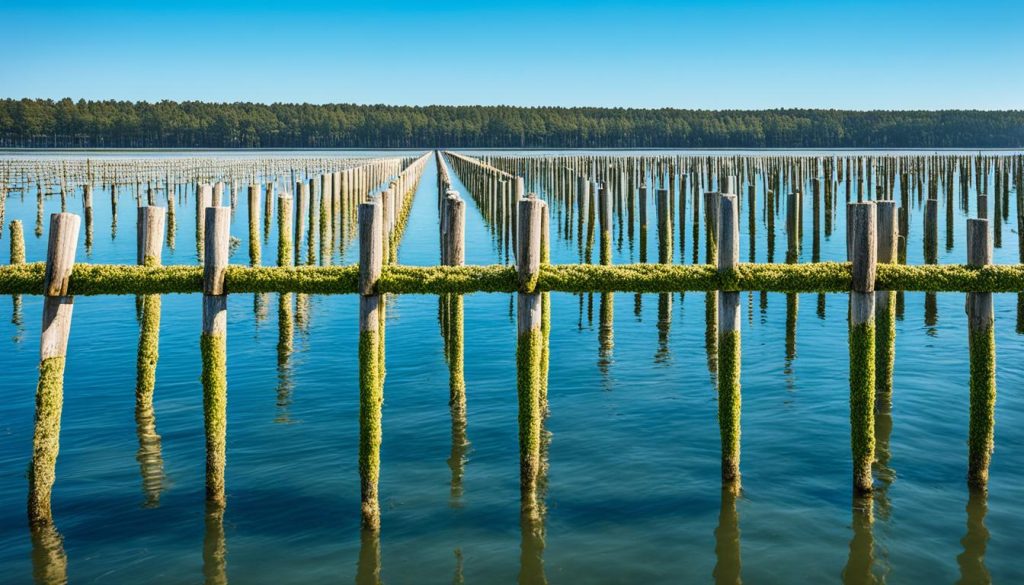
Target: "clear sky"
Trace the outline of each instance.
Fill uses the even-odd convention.
[[[688,0],[643,2],[577,1],[468,2],[463,0],[334,2],[309,0],[265,1],[0,0],[0,97],[331,103],[571,105],[636,107],[731,108],[817,107],[860,109],[1024,109],[1024,0],[928,1],[800,1]]]

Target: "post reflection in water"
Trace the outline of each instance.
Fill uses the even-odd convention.
[[[784,372],[787,376],[793,373],[792,365],[796,357],[796,340],[797,322],[799,307],[799,296],[795,293],[786,293],[786,300],[785,348],[785,365]]]
[[[542,427],[541,431],[540,462],[535,484],[531,486],[523,486],[521,493],[520,523],[521,535],[519,585],[546,585],[547,581],[545,573],[543,557],[545,546],[546,533],[545,524],[547,510],[545,502],[549,464],[548,456],[551,434]]]
[[[467,436],[466,397],[464,374],[464,354],[463,325],[464,307],[462,295],[447,294],[439,296],[439,323],[444,343],[444,352],[449,368],[449,404],[451,420],[451,450],[447,463],[451,471],[450,507],[460,507],[463,492],[462,481],[467,456],[470,446]]]
[[[737,508],[738,490],[731,486],[724,486],[721,491],[721,503],[719,520],[715,533],[715,543],[716,563],[713,573],[714,582],[718,585],[742,583],[740,537],[739,520]]]
[[[33,582],[37,585],[62,585],[68,582],[67,575],[67,559],[63,545],[63,538],[53,524],[30,525],[30,534],[32,549]]]
[[[228,581],[227,574],[227,550],[225,534],[223,523],[224,507],[219,505],[207,502],[206,506],[205,519],[205,528],[203,546],[203,566],[204,584],[209,585],[227,585]]]
[[[963,585],[989,584],[993,581],[985,563],[985,555],[990,533],[984,523],[987,512],[987,492],[982,489],[971,488],[966,510],[967,514],[967,530],[961,541],[963,552],[957,557],[960,573],[960,577],[956,584]]]
[[[614,344],[614,331],[613,327],[614,309],[614,293],[605,292],[600,294],[599,305],[599,325],[598,338],[599,344],[598,361],[597,363],[599,369],[607,384],[608,380],[609,368],[613,360],[612,355]]]
[[[873,510],[873,498],[871,493],[854,495],[852,507],[853,512],[852,523],[853,536],[850,541],[848,559],[842,573],[843,585],[853,585],[879,583],[879,579],[873,572],[874,559]]]
[[[669,348],[669,337],[671,328],[672,316],[672,293],[660,293],[658,296],[658,317],[657,322],[658,344],[654,359],[655,364],[668,364],[671,360],[671,352]]]
[[[381,571],[381,552],[379,531],[365,528],[361,528],[360,539],[360,549],[357,564],[355,581],[356,585],[378,585],[382,584]]]
[[[288,408],[291,403],[292,386],[290,358],[293,348],[294,328],[292,310],[292,293],[281,293],[279,297],[278,316],[279,333],[277,347],[277,370],[278,380],[276,404],[279,411],[274,422],[283,423],[290,422]]]

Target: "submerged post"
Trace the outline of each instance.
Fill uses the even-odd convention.
[[[848,214],[850,218],[849,254],[852,265],[852,289],[850,295],[849,339],[850,351],[850,410],[854,489],[858,492],[869,492],[872,488],[872,473],[871,466],[874,458],[875,346],[875,303],[874,288],[876,268],[876,225],[875,202],[848,203]]]
[[[992,292],[972,292],[967,294],[967,308],[969,330],[970,378],[969,459],[968,482],[971,487],[984,489],[987,485],[990,459],[994,444],[994,411],[996,396],[994,322]],[[992,264],[992,253],[990,245],[987,219],[968,219],[967,245],[968,265],[972,267],[982,267]]]
[[[741,354],[741,329],[740,292],[724,288],[719,292],[718,311],[718,409],[721,440],[721,468],[723,485],[731,484],[735,491],[739,486],[741,391],[740,386]],[[726,277],[735,269],[739,261],[739,237],[737,196],[733,194],[724,194],[720,197],[717,229],[718,245],[717,268],[720,276]]]
[[[519,284],[517,328],[517,377],[521,491],[531,492],[535,486],[540,464],[541,415],[540,404],[541,383],[540,378],[542,343],[542,311],[541,294],[535,291],[540,268],[541,252],[541,224],[544,203],[538,199],[532,197],[521,199],[518,203],[517,271]]]
[[[200,344],[202,359],[202,372],[204,419],[206,447],[206,498],[209,505],[223,508],[226,504],[224,477],[226,457],[226,403],[227,397],[226,360],[227,296],[224,282],[229,260],[230,220],[230,207],[211,206],[205,209],[205,244],[203,280],[203,314]]]
[[[360,413],[359,464],[361,495],[361,514],[362,524],[365,529],[377,531],[380,525],[380,512],[378,500],[378,485],[382,429],[381,424],[381,407],[383,399],[383,386],[382,357],[384,350],[381,341],[381,295],[376,292],[376,286],[382,270],[384,254],[384,221],[381,201],[377,200],[359,204],[358,212],[359,232],[359,285],[360,301],[359,324]]]
[[[66,353],[73,308],[73,296],[68,294],[69,281],[74,263],[77,241],[80,229],[80,216],[68,213],[51,214],[44,285],[43,320],[40,341],[40,373],[37,387],[32,459],[29,471],[28,516],[30,525],[52,524],[51,501],[52,486],[55,480],[55,468],[59,447],[59,439],[63,398],[63,381]]]

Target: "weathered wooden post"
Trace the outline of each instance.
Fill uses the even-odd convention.
[[[93,188],[91,184],[86,184],[83,188],[83,209],[86,227],[85,244],[87,255],[91,254],[93,241]],[[2,213],[2,202],[0,202],[0,227],[3,222]],[[3,199],[3,193],[0,191],[0,199]]]
[[[227,380],[226,373],[227,293],[224,282],[229,260],[230,222],[231,208],[211,205],[205,211],[205,252],[203,278],[203,313],[201,338],[203,401],[207,459],[206,464],[206,502],[213,506],[222,507],[226,506],[224,476],[226,457]]]
[[[740,388],[741,354],[741,333],[740,293],[723,286],[719,293],[718,306],[718,405],[721,440],[721,468],[723,484],[739,487],[741,393]],[[725,281],[739,263],[739,236],[737,195],[724,193],[720,198],[717,232],[719,246],[717,260],[718,274]]]
[[[876,225],[875,202],[849,203],[847,208],[850,219],[849,253],[852,264],[852,289],[850,295],[850,410],[854,489],[858,492],[869,492],[872,488],[872,473],[871,466],[874,459],[875,349],[875,303],[874,288],[877,258],[876,247]]]
[[[153,396],[159,352],[159,335],[161,316],[161,297],[155,293],[141,296],[142,312],[137,357],[137,373],[135,415],[139,445],[138,457],[147,506],[155,506],[158,502],[163,483],[163,464],[161,456],[160,437],[156,434]],[[161,266],[166,213],[164,208],[152,206],[138,207],[138,238],[140,242],[140,264],[146,266]]]
[[[11,265],[25,264],[25,250],[23,226],[21,220],[12,220],[9,227],[10,231],[10,241],[9,246],[10,256],[9,260]],[[22,317],[21,312],[22,302],[21,295],[12,295],[12,323],[20,328],[22,324]]]
[[[310,205],[309,202],[310,195],[309,186],[305,181],[298,181],[295,187],[294,214],[294,229],[292,241],[294,254],[294,265],[301,265],[303,243],[303,239],[306,229],[306,222],[308,217]]]
[[[705,295],[705,318],[706,322],[705,335],[705,345],[708,369],[711,374],[716,374],[718,366],[718,303],[719,291],[708,291]],[[710,265],[716,264],[718,253],[718,236],[717,232],[719,225],[720,202],[721,194],[717,192],[704,192],[705,210],[705,223],[706,263]]]
[[[972,292],[967,294],[967,308],[969,331],[970,375],[970,402],[968,483],[971,487],[984,489],[987,485],[991,455],[994,447],[994,413],[996,396],[994,320],[992,292]],[[992,255],[988,230],[988,219],[968,219],[968,266],[978,268],[992,264]]]
[[[667,189],[657,189],[656,211],[658,224],[659,252],[659,263],[671,263],[673,246],[672,245],[672,236],[671,217],[669,213],[669,193]]]
[[[249,244],[249,252],[250,266],[258,266],[261,262],[261,249],[259,237],[259,212],[260,184],[249,184],[248,191],[248,210]]]
[[[876,369],[876,400],[881,400],[887,403],[891,400],[894,361],[895,357],[895,332],[896,316],[895,291],[875,291],[876,347],[875,365]],[[897,253],[898,231],[895,200],[884,200],[875,202],[878,233],[877,262],[881,264],[888,264],[897,262]]]
[[[443,294],[440,299],[443,313],[446,350],[449,368],[449,404],[452,421],[451,453],[448,463],[451,470],[451,496],[454,500],[461,497],[463,471],[468,444],[466,436],[466,401],[464,371],[464,343],[463,296],[459,294]],[[465,261],[465,202],[455,190],[447,190],[441,209],[444,214],[444,264],[452,266],[463,266]]]
[[[213,185],[206,183],[197,185],[196,190],[196,239],[197,255],[200,260],[204,259],[205,220],[205,209],[213,205]]]
[[[639,233],[639,258],[641,263],[647,262],[647,235],[648,229],[647,206],[647,188],[646,183],[642,183],[638,193],[639,215],[640,230]]]
[[[600,264],[605,265],[611,264],[612,238],[612,195],[606,182],[599,190],[599,213],[600,235]]]
[[[524,198],[518,202],[518,252],[516,256],[519,288],[518,299],[517,377],[521,491],[525,494],[533,492],[540,466],[540,436],[541,432],[540,391],[540,369],[542,341],[542,317],[541,296],[535,289],[539,275],[541,255],[541,226],[543,202],[535,198]]]
[[[378,484],[380,460],[380,446],[382,434],[381,417],[381,408],[383,400],[383,374],[382,369],[384,348],[381,342],[381,296],[375,289],[381,274],[384,257],[384,221],[381,200],[360,203],[358,210],[360,256],[359,284],[360,302],[359,327],[360,413],[359,467],[361,491],[361,510],[362,524],[365,529],[377,531],[380,525],[380,511],[378,499]]]
[[[69,294],[69,285],[80,227],[80,216],[68,213],[51,214],[44,285],[43,320],[40,341],[40,371],[36,395],[32,461],[29,470],[28,516],[30,525],[52,524],[51,501],[52,486],[55,480],[55,468],[59,447],[59,439],[63,398],[63,382],[67,346],[73,310],[73,297]]]

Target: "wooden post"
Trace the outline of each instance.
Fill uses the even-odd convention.
[[[850,398],[851,442],[853,462],[853,482],[855,491],[862,493],[872,491],[872,465],[874,458],[875,348],[875,305],[874,287],[877,257],[876,248],[876,223],[875,202],[848,203],[849,226],[851,230],[849,255],[852,265],[852,289],[850,295]]]
[[[380,460],[380,446],[382,434],[381,419],[381,408],[383,400],[383,357],[384,349],[381,339],[381,295],[376,292],[376,285],[382,271],[385,235],[382,201],[360,203],[358,210],[360,263],[359,276],[360,308],[359,319],[360,416],[359,465],[361,492],[361,515],[363,528],[377,532],[380,525],[380,509],[378,499],[378,484]]]
[[[741,352],[741,315],[739,306],[740,292],[723,288],[719,293],[718,306],[718,403],[721,440],[721,464],[722,480],[724,485],[732,484],[735,492],[739,486],[741,392],[740,388]],[[724,277],[735,269],[739,261],[739,236],[737,195],[724,193],[720,198],[717,232],[719,246],[717,260],[718,273]]]
[[[669,199],[669,193],[667,189],[656,189],[656,208],[658,227],[659,249],[659,263],[671,263],[673,246],[672,245],[672,236],[671,217],[669,213],[670,202]]]
[[[924,259],[926,264],[933,264],[937,262],[937,250],[938,234],[937,227],[938,205],[937,199],[928,198],[925,203],[924,220]]]
[[[451,455],[448,462],[451,472],[451,495],[453,499],[460,498],[462,491],[462,476],[468,444],[466,436],[466,400],[464,370],[464,321],[463,296],[459,294],[445,294],[438,297],[443,312],[446,352],[449,368],[449,404],[452,421],[452,434]],[[442,208],[445,215],[445,234],[444,245],[446,266],[463,266],[465,261],[465,203],[456,191],[447,190]]]
[[[996,396],[994,320],[992,292],[973,292],[967,294],[967,309],[969,329],[970,376],[970,417],[968,442],[969,450],[968,482],[971,487],[984,489],[987,485],[991,456],[994,446],[994,413]],[[988,230],[988,219],[968,219],[968,265],[977,268],[987,266],[993,262]]]
[[[612,195],[606,182],[599,190],[599,213],[600,235],[600,264],[605,265],[611,265],[612,244],[611,246],[612,234]]]
[[[25,263],[25,247],[23,226],[21,220],[12,220],[9,225],[10,235],[10,265],[17,265]],[[21,295],[12,295],[12,323],[20,329],[23,323],[22,318],[22,300]]]
[[[217,507],[225,507],[224,473],[226,458],[226,412],[227,389],[226,366],[227,298],[224,282],[229,260],[230,222],[231,209],[227,207],[211,206],[205,210],[205,251],[203,281],[203,314],[201,339],[203,399],[206,445],[206,498],[208,504]]]
[[[261,262],[261,249],[259,237],[259,214],[260,184],[249,184],[248,191],[249,252],[250,266],[258,266]]]
[[[310,206],[309,201],[310,194],[309,189],[309,185],[304,181],[298,181],[296,184],[295,197],[294,220],[294,234],[292,239],[294,255],[294,264],[297,265],[301,264],[304,235]]]
[[[52,487],[55,480],[55,468],[59,447],[59,439],[63,398],[63,382],[66,353],[73,308],[73,296],[68,294],[70,278],[75,259],[75,253],[81,223],[79,216],[68,213],[51,214],[44,286],[43,318],[40,342],[40,373],[37,387],[32,459],[29,472],[28,516],[30,525],[47,525],[52,523],[51,502]]]
[[[541,227],[543,202],[535,198],[524,198],[519,201],[517,222],[518,236],[517,268],[519,284],[517,330],[517,376],[521,490],[524,494],[533,492],[540,466],[541,415],[540,408],[540,374],[542,343],[542,315],[541,296],[535,289],[540,267],[541,251]]]
[[[83,188],[83,208],[86,227],[85,245],[87,254],[91,254],[93,239],[93,186],[87,183]],[[3,203],[0,201],[0,232],[2,232],[2,207]],[[0,192],[0,200],[4,197]]]
[[[287,193],[282,193],[278,195],[278,243],[277,266],[288,266],[293,264],[292,237],[292,205],[293,201],[291,195]]]
[[[875,291],[876,347],[875,365],[876,369],[876,399],[887,405],[891,399],[893,372],[895,353],[895,291]],[[897,263],[898,226],[895,201],[890,200],[876,201],[876,210],[878,234],[877,263],[882,264]]]
[[[205,209],[212,205],[213,197],[213,185],[206,183],[197,185],[196,198],[196,237],[197,255],[200,260],[204,259],[205,223]]]
[[[639,234],[639,254],[641,263],[647,262],[647,234],[648,230],[647,207],[647,186],[644,182],[639,189],[638,196],[640,229]]]

